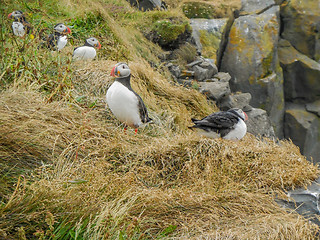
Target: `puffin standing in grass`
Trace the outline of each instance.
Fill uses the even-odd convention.
[[[26,33],[29,34],[31,30],[31,25],[26,19],[22,11],[18,10],[16,11],[14,11],[8,15],[8,18],[14,18],[14,22],[12,24],[12,29],[15,36],[23,37]]]
[[[192,120],[195,125],[191,127],[197,129],[199,134],[211,138],[218,138],[220,137],[224,139],[233,140],[238,140],[242,139],[245,135],[247,131],[247,127],[245,122],[248,118],[247,114],[240,109],[236,108],[232,108],[227,111],[223,111],[212,114],[200,120],[192,119]]]
[[[83,46],[75,48],[73,54],[73,60],[91,60],[96,57],[96,52],[95,48],[99,49],[101,48],[101,44],[100,43],[96,38],[92,37],[91,37],[87,39],[86,39],[85,43]]]
[[[143,101],[139,95],[133,90],[130,83],[131,73],[129,68],[127,64],[121,62],[116,64],[113,68],[110,75],[116,77],[114,83],[108,88],[106,95],[106,101],[111,111],[116,117],[119,121],[123,122],[125,126],[125,131],[128,126],[135,128],[135,134],[137,133],[138,127],[145,123],[152,121],[152,120],[148,115],[147,109]]]
[[[52,50],[57,50],[59,51],[65,47],[67,43],[67,37],[66,35],[71,33],[71,32],[70,28],[66,26],[62,23],[59,23],[54,26],[54,33],[49,35],[46,40],[46,47]]]

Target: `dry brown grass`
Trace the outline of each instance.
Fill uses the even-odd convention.
[[[70,69],[67,79],[69,84],[64,92],[55,84],[52,91],[58,93],[56,98],[39,91],[43,83],[35,81],[31,70],[24,72],[2,91],[0,97],[0,163],[13,177],[15,184],[8,183],[5,190],[0,190],[2,201],[0,208],[0,239],[62,239],[64,233],[71,232],[83,239],[170,239],[314,239],[319,228],[293,212],[288,212],[278,206],[274,200],[276,196],[285,198],[284,191],[299,186],[306,186],[318,176],[319,170],[299,153],[299,149],[288,141],[274,142],[268,139],[260,140],[249,134],[241,142],[201,138],[188,129],[191,117],[202,117],[218,109],[208,103],[205,97],[196,91],[177,86],[149,65],[143,58],[156,59],[159,48],[140,39],[142,35],[135,29],[113,19],[109,13],[110,2],[93,2],[81,1],[81,6],[72,0],[64,1],[75,16],[85,14],[83,10],[100,12],[110,23],[112,30],[127,48],[127,60],[132,71],[132,87],[143,97],[154,123],[140,129],[136,136],[131,129],[125,134],[121,125],[105,107],[105,93],[112,81],[110,71],[116,62],[103,55],[91,62],[66,63],[65,58],[70,58],[71,47],[64,53],[46,60],[45,55],[39,55],[45,65],[61,57],[61,70]],[[48,81],[60,80],[58,75]],[[133,11],[126,4],[124,10]],[[11,61],[9,67],[16,62]]]
[[[49,212],[56,221],[63,219],[80,224],[83,219],[91,219],[85,235],[90,239],[102,239],[117,233],[116,229],[121,229],[128,234],[134,234],[131,224],[139,226],[139,231],[147,237],[161,236],[161,231],[169,226],[178,226],[173,236],[180,237],[212,238],[212,236],[234,239],[299,239],[302,235],[308,239],[314,235],[315,226],[293,213],[288,213],[275,204],[274,197],[285,189],[308,184],[317,177],[317,167],[307,162],[292,143],[284,141],[277,144],[269,140],[261,141],[250,135],[238,142],[219,140],[202,139],[188,131],[182,132],[169,131],[170,126],[151,126],[144,129],[136,136],[131,132],[124,134],[121,127],[116,127],[118,123],[101,107],[91,110],[79,107],[66,106],[58,102],[46,103],[40,95],[34,92],[10,90],[1,95],[1,135],[6,137],[1,139],[1,145],[6,145],[8,149],[19,149],[19,157],[11,156],[11,161],[26,162],[29,155],[38,162],[43,161],[34,173],[26,176],[28,182],[33,182],[29,187],[21,183],[9,202],[1,210],[2,219],[0,229],[8,233],[12,232],[16,227],[31,223],[44,222],[36,227],[28,226],[28,231],[46,230],[45,219]],[[1,155],[8,153],[3,149]]]

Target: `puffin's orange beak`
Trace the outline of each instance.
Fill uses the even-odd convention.
[[[244,111],[245,119],[244,121],[247,121],[248,119],[248,117],[246,113]]]
[[[8,16],[8,18],[12,18],[12,14],[11,12]]]
[[[68,26],[67,29],[63,31],[64,33],[69,34],[71,33],[71,30]]]
[[[115,70],[116,66],[115,65],[111,71],[110,77],[111,76],[116,77],[115,74]]]
[[[99,41],[98,44],[97,49],[101,49],[101,45]]]

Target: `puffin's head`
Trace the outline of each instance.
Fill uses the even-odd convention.
[[[86,38],[86,43],[91,46],[93,47],[97,47],[95,48],[99,49],[101,48],[101,44],[100,43],[96,38],[92,37],[91,37],[87,39]]]
[[[125,63],[119,62],[121,63],[117,63],[113,68],[111,72],[111,76],[118,77],[125,77],[129,76],[131,72],[130,69],[126,63]]]
[[[8,18],[18,18],[18,19],[22,17],[23,17],[23,12],[19,10],[15,11],[14,11],[8,15]]]
[[[54,28],[55,31],[60,33],[63,34],[70,34],[71,32],[70,28],[61,23],[59,23],[55,25]]]
[[[229,109],[228,112],[230,112],[241,118],[241,119],[245,121],[248,120],[248,116],[247,115],[242,109],[236,108],[231,108],[233,109]]]

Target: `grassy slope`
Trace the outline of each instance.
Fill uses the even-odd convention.
[[[21,1],[15,2],[7,1],[1,6],[2,30],[0,82],[1,86],[0,107],[0,157],[1,174],[0,237],[7,239],[31,239],[142,239],[175,237],[188,238],[245,239],[313,239],[317,227],[293,213],[288,213],[275,204],[274,197],[285,189],[306,185],[318,176],[318,168],[307,162],[292,143],[283,141],[278,144],[267,140],[261,141],[248,134],[242,141],[236,142],[200,138],[187,129],[191,116],[203,116],[217,109],[208,103],[204,97],[194,90],[188,90],[170,83],[169,76],[162,68],[157,56],[162,53],[161,49],[146,40],[136,26],[145,29],[158,19],[176,16],[183,17],[177,1],[168,2],[174,8],[167,12],[137,12],[124,1],[81,1],[66,0],[33,2],[26,5]],[[58,22],[64,22],[72,26],[71,42],[77,47],[88,36],[96,36],[103,46],[96,61],[86,63],[73,63],[70,56],[73,48],[69,45],[62,54],[51,53],[43,49],[37,49],[38,39],[14,39],[9,30],[10,23],[5,16],[14,9],[21,9],[29,13],[28,18],[34,26],[34,36],[42,28],[51,27]],[[117,61],[128,61],[133,73],[133,87],[143,98],[155,123],[141,129],[136,137],[131,130],[124,134],[121,126],[105,106],[104,95],[112,80],[108,73]],[[147,62],[152,62],[155,67],[151,68]]]

